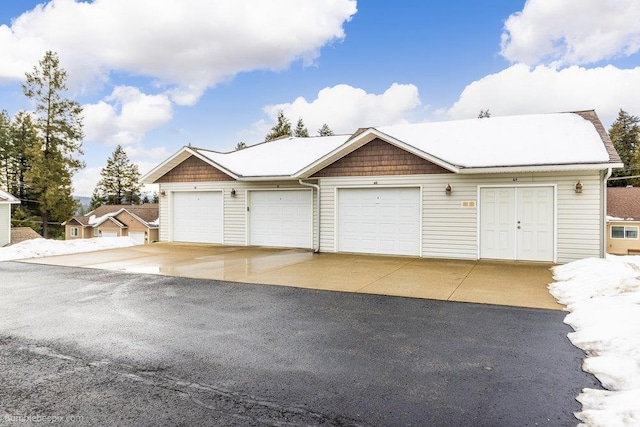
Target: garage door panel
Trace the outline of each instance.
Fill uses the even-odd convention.
[[[338,251],[364,253],[407,255],[420,255],[420,215],[421,211],[420,192],[418,188],[350,188],[339,190],[338,199]]]
[[[308,248],[312,247],[312,223],[313,219],[312,194],[311,190],[255,190],[250,192],[249,199],[249,243],[252,245],[282,247],[297,247]]]
[[[197,191],[195,192],[174,192],[172,197],[173,209],[173,228],[172,226],[173,241],[180,242],[207,243],[223,243],[223,224],[222,193],[218,191]]]

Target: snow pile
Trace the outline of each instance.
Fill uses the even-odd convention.
[[[6,247],[0,248],[0,261],[23,259],[59,255],[97,251],[99,250],[117,248],[127,247],[140,244],[130,237],[97,237],[99,238],[68,240],[63,241],[59,240],[35,239],[25,241]]]
[[[556,267],[553,271],[556,282],[549,286],[551,294],[571,312],[564,320],[576,331],[567,335],[572,343],[586,352],[587,356],[583,364],[583,370],[596,376],[606,390],[584,389],[577,399],[583,406],[583,411],[575,415],[589,426],[625,426],[640,425],[640,256],[610,256],[606,259],[587,259]]]

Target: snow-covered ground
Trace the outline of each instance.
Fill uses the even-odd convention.
[[[14,260],[77,253],[88,252],[106,249],[126,247],[139,244],[138,242],[129,237],[99,237],[90,239],[64,240],[34,239],[25,241],[9,246],[0,248],[0,261]]]
[[[582,369],[595,375],[606,390],[584,389],[578,397],[583,406],[582,411],[575,415],[588,426],[640,426],[640,256],[617,257],[611,255],[606,259],[586,259],[553,268],[555,282],[549,286],[550,291],[559,302],[566,305],[570,313],[564,321],[576,330],[568,335],[572,343],[587,353]],[[0,261],[68,254],[132,246],[139,243],[128,237],[102,238],[81,239],[70,241],[57,241],[42,239],[35,239],[0,249]]]
[[[575,414],[586,426],[640,426],[640,256],[608,256],[607,259],[586,259],[555,267],[553,271],[556,282],[549,286],[550,291],[559,302],[566,305],[570,313],[564,320],[576,331],[567,335],[572,343],[586,352],[587,356],[583,364],[583,370],[594,374],[606,390],[584,389],[577,399],[582,403],[582,412]]]

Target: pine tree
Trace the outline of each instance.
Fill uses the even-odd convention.
[[[49,222],[59,223],[71,217],[76,209],[76,202],[72,196],[72,175],[83,167],[83,162],[75,157],[82,154],[83,127],[81,114],[83,110],[78,103],[63,96],[66,89],[67,72],[60,67],[58,56],[49,50],[31,73],[26,73],[26,82],[22,85],[25,96],[34,104],[36,118],[34,123],[39,139],[38,143],[27,150],[31,158],[30,168],[26,173],[25,179],[38,205],[37,209],[43,224],[42,233],[45,238],[49,237]]]
[[[283,110],[279,111],[276,124],[272,127],[270,132],[265,136],[265,141],[270,141],[279,138],[283,136],[291,136],[291,125],[288,119],[284,115]]]
[[[333,132],[325,122],[318,131],[318,136],[333,136],[334,134]]]
[[[640,118],[629,114],[625,111],[620,109],[618,117],[609,130],[609,136],[621,159],[624,164],[624,169],[614,170],[612,177],[620,177],[638,175],[640,171],[639,169],[633,169],[640,167],[640,156],[639,152],[640,144]],[[628,184],[633,184],[637,185],[640,180],[636,179],[622,179],[609,181],[609,186],[625,186]]]
[[[92,196],[91,205],[92,210],[104,204],[139,204],[141,186],[138,166],[130,161],[126,153],[119,144],[107,161],[106,165],[100,172],[101,178],[96,187]]]
[[[491,116],[489,109],[485,110],[481,109],[480,113],[478,114],[478,118],[490,118]]]
[[[235,151],[241,150],[247,147],[245,143],[241,141],[242,142],[237,143],[235,149]]]
[[[4,111],[0,111],[0,189],[4,188],[9,190],[10,184],[10,175],[12,159],[13,159],[12,152],[12,142],[10,136],[11,122],[5,109]]]
[[[308,131],[303,122],[302,118],[299,118],[295,129],[294,132],[294,136],[297,137],[305,137],[303,138],[309,137],[309,135]]]
[[[39,147],[40,141],[37,130],[30,114],[21,110],[16,115],[11,124],[10,136],[11,138],[11,163],[9,191],[15,196],[24,201],[29,208],[33,210],[37,210],[37,206],[34,207],[31,202],[34,198],[26,182],[27,173],[31,166],[31,159],[29,153],[33,151],[33,147]]]

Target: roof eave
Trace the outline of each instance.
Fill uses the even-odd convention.
[[[237,180],[238,180],[238,175],[232,172],[200,153],[192,147],[185,146],[177,152],[143,176],[141,177],[140,182],[147,184],[153,184],[164,175],[184,161],[191,155],[195,156],[206,163]],[[184,156],[185,153],[189,155]],[[172,163],[177,160],[178,162]]]
[[[500,166],[478,167],[464,167],[460,169],[460,174],[500,173],[541,172],[568,171],[591,170],[603,170],[623,167],[623,163],[590,163],[588,164],[567,164],[516,166]]]

